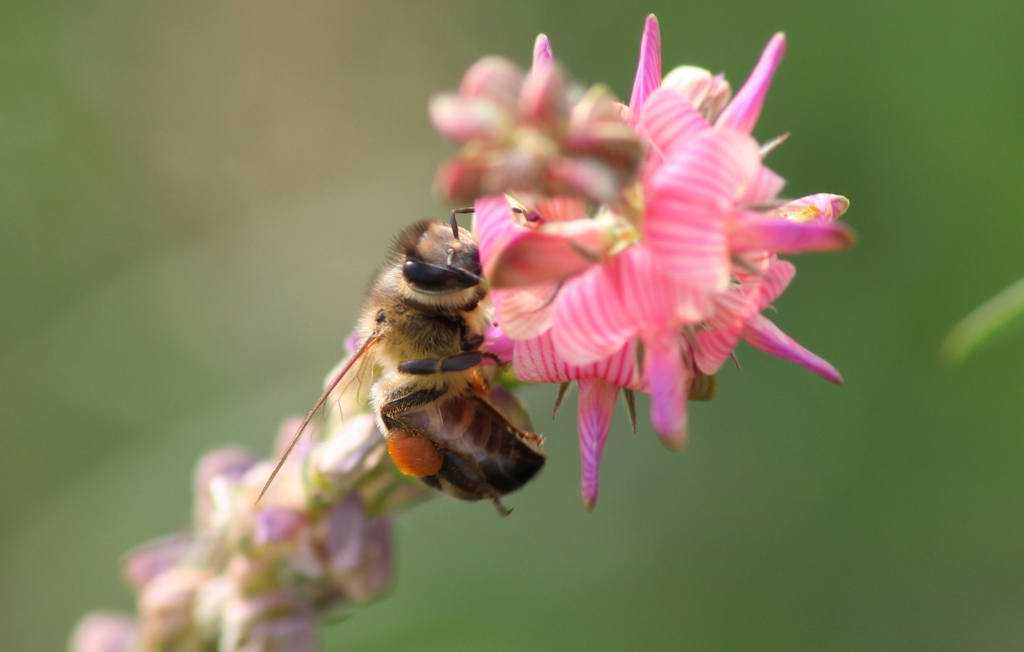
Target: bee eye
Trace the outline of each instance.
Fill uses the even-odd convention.
[[[476,275],[457,268],[443,267],[410,259],[403,264],[403,275],[412,286],[415,291],[426,294],[443,294],[453,292],[472,287],[480,283],[480,278]]]

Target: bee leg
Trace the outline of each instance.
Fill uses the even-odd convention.
[[[448,449],[441,449],[443,462],[438,474],[429,478],[421,478],[428,483],[439,488],[446,493],[464,499],[471,500],[490,499],[502,516],[508,516],[512,512],[501,504],[501,495],[487,480],[482,469],[475,461],[455,451]]]
[[[425,375],[443,372],[450,372],[463,371],[479,365],[486,353],[478,351],[471,351],[440,359],[434,359],[430,358],[404,361],[398,365],[398,371],[414,375]]]

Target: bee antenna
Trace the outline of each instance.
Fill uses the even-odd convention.
[[[453,236],[458,242],[459,238],[459,229],[456,216],[458,214],[467,214],[474,213],[475,211],[474,207],[466,207],[454,209],[450,213]]]

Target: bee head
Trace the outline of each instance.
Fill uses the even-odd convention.
[[[449,225],[441,222],[420,222],[406,229],[399,238],[399,252],[403,254],[402,275],[414,292],[426,295],[446,295],[478,286],[482,283],[482,272],[477,244],[469,233],[453,224]]]

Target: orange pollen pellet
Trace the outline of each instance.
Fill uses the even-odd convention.
[[[442,462],[441,457],[433,443],[426,437],[403,430],[395,429],[390,432],[386,440],[389,453],[392,459],[400,471],[405,474],[416,477],[421,477],[433,475],[439,471]]]

